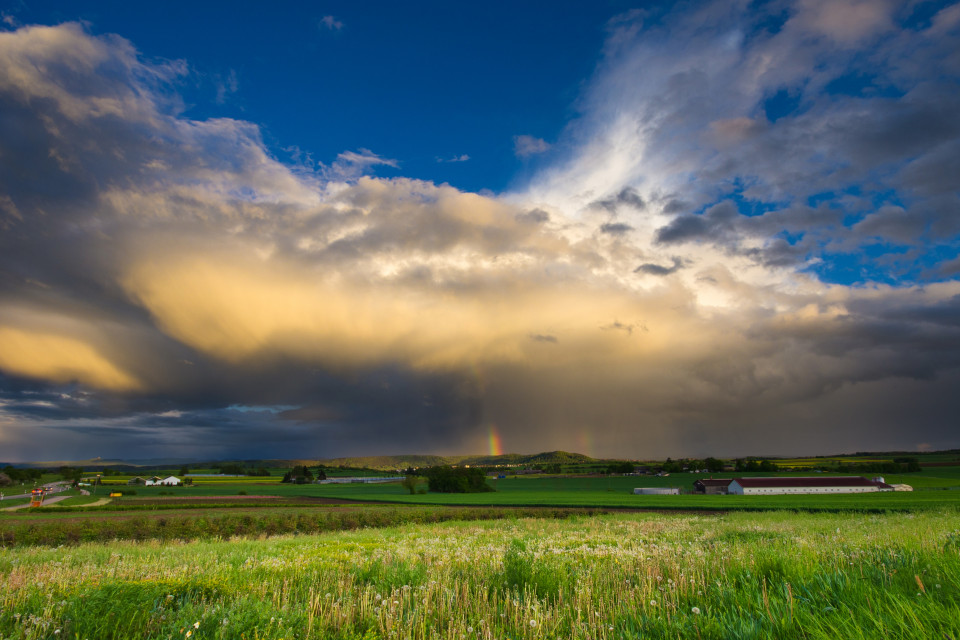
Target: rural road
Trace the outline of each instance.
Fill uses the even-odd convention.
[[[53,496],[44,499],[43,506],[46,506],[67,499],[72,496]],[[22,504],[4,508],[3,510],[16,510],[30,507],[30,502]]]
[[[65,481],[59,481],[43,485],[43,488],[47,489],[47,496],[44,498],[43,505],[53,504],[72,496],[55,496],[50,494],[64,491],[69,488],[69,483]],[[26,503],[0,509],[1,510],[15,510],[29,507],[29,502]],[[12,496],[8,496],[9,499],[23,497],[29,497],[30,493],[27,492],[22,495]]]

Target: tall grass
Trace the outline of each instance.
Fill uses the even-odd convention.
[[[832,514],[730,514],[718,517],[642,514],[582,517],[563,520],[517,519],[426,524],[315,535],[215,541],[88,544],[63,548],[30,547],[0,550],[0,571],[6,587],[0,594],[0,636],[7,638],[325,638],[456,639],[771,638],[959,638],[960,629],[960,515],[951,511],[940,513],[872,515]]]

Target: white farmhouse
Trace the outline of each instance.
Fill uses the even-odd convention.
[[[165,478],[158,478],[150,479],[145,481],[145,486],[176,486],[181,484],[180,479],[174,476],[170,476]]]
[[[869,479],[855,476],[831,477],[763,477],[735,478],[728,487],[728,493],[738,495],[764,495],[857,493],[887,491],[893,491],[894,487],[884,482],[882,478]]]

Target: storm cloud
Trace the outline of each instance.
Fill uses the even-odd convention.
[[[375,177],[376,169],[403,170],[401,162],[358,147],[310,170],[273,158],[254,122],[186,117],[175,84],[190,71],[185,61],[147,61],[121,36],[93,36],[77,23],[0,32],[0,446],[4,458],[329,456],[366,453],[479,451],[495,424],[509,450],[567,449],[608,456],[715,455],[954,446],[960,335],[957,270],[957,124],[956,11],[910,21],[910,7],[871,3],[854,22],[833,3],[801,2],[780,16],[777,30],[751,25],[739,7],[709,2],[683,15],[628,14],[612,19],[604,56],[582,100],[583,116],[549,152],[569,154],[511,193],[485,196],[409,177]],[[549,146],[531,137],[517,154],[541,153]],[[779,114],[771,101],[793,95],[794,108]],[[842,267],[859,277],[832,277]]]

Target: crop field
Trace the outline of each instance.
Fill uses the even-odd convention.
[[[734,513],[716,516],[635,514],[421,524],[312,535],[175,543],[153,541],[3,549],[0,553],[0,573],[6,586],[0,594],[0,635],[5,638],[258,638],[511,639],[718,638],[960,638],[960,514],[950,510],[915,514],[844,514]]]

